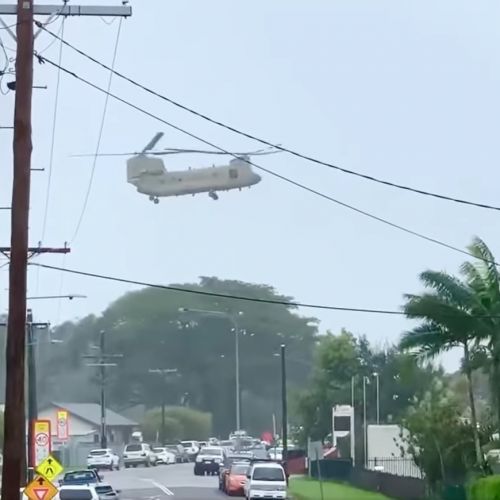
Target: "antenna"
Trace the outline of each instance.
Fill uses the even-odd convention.
[[[163,137],[164,133],[162,132],[158,132],[152,139],[144,148],[141,153],[141,154],[145,154],[148,151],[154,148],[161,138]]]

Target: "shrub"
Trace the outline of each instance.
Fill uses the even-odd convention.
[[[495,475],[476,480],[471,486],[469,490],[469,500],[500,500],[500,475]]]

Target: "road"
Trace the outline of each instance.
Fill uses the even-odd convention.
[[[218,489],[218,476],[194,476],[192,463],[188,464],[164,465],[148,468],[140,467],[110,472],[106,471],[102,472],[105,481],[110,483],[113,487],[122,491],[120,500],[163,500],[168,499],[191,500],[222,500],[225,496]]]

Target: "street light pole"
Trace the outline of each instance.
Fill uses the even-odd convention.
[[[233,327],[235,335],[235,382],[236,418],[236,431],[241,430],[241,401],[240,378],[240,363],[239,340],[240,329],[239,324],[235,317],[232,314],[220,311],[193,309],[181,307],[178,312],[187,313],[194,313],[211,316],[218,316],[227,318],[231,323]],[[239,311],[238,315],[242,315],[243,313]]]
[[[363,375],[363,431],[364,453],[364,465],[366,469],[367,463],[367,431],[366,424],[367,420],[366,415],[366,381],[367,377]]]
[[[285,472],[288,470],[287,465],[288,439],[288,429],[287,406],[287,393],[286,370],[286,347],[283,343],[281,346],[281,371],[282,393],[282,445],[283,449],[282,454],[283,461],[285,465]]]
[[[376,372],[373,374],[376,378],[376,403],[377,421],[377,425],[381,424],[380,423],[380,381],[379,374],[380,373]]]

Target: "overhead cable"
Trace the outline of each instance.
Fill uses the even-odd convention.
[[[171,285],[165,285],[101,274],[60,267],[38,263],[28,263],[32,266],[36,266],[51,270],[61,271],[65,273],[127,284],[146,287],[184,294],[190,294],[256,303],[275,305],[280,305],[288,307],[299,307],[315,309],[362,313],[371,314],[402,316],[411,316],[400,310],[381,309],[354,307],[347,307],[294,301],[290,301],[275,299],[265,299],[233,294],[227,294]],[[490,315],[470,315],[470,317],[485,318],[500,318],[500,316]]]
[[[112,71],[117,76],[137,87],[177,107],[209,122],[239,135],[258,142],[307,161],[320,165],[354,176],[394,188],[422,195],[456,203],[491,210],[500,211],[500,207],[484,203],[471,201],[434,192],[424,190],[382,179],[366,174],[339,166],[307,155],[271,142],[235,128],[208,116],[155,91],[110,67],[78,48],[66,41],[64,42],[67,46],[89,60],[97,64],[107,70]],[[36,21],[37,26],[58,39],[58,34],[52,32]]]
[[[387,220],[334,198],[328,195],[253,162],[245,158],[245,162],[281,180],[336,204],[377,221],[406,233],[440,246],[482,261],[489,262],[465,250],[432,237],[423,234]],[[36,55],[41,63],[46,62],[56,68],[59,68],[64,72],[85,84],[101,92],[109,94],[109,96],[122,103],[186,135],[237,159],[240,157],[209,141],[202,138],[136,105],[127,100],[109,92],[72,71],[58,65],[43,55]],[[497,262],[493,261],[492,264],[499,265]]]
[[[98,156],[100,148],[108,105],[110,95],[111,97],[110,91],[114,73],[114,68],[116,61],[123,19],[121,18],[118,25],[116,38],[115,42],[111,67],[109,69],[109,76],[107,88],[105,92],[105,100],[100,125],[98,138],[92,164],[91,171],[83,204],[71,241],[72,242],[76,239],[84,217],[87,208],[90,195],[92,188]]]

